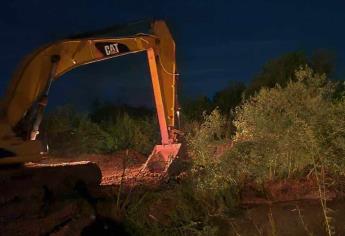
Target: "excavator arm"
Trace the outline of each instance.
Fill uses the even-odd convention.
[[[45,46],[35,51],[26,58],[22,63],[11,81],[4,101],[2,105],[2,112],[3,118],[0,127],[0,131],[4,137],[8,137],[9,127],[13,130],[23,121],[35,105],[36,107],[36,112],[30,128],[28,131],[27,142],[34,141],[39,131],[39,125],[42,118],[42,114],[47,103],[50,88],[53,82],[69,71],[80,66],[124,55],[146,51],[149,64],[152,83],[162,142],[162,145],[157,145],[154,152],[160,152],[166,160],[168,155],[176,155],[179,147],[177,143],[175,131],[176,94],[176,71],[175,44],[170,32],[164,21],[154,21],[152,25],[153,34],[142,34],[129,37],[122,37],[116,38],[102,37],[78,38],[62,40]],[[18,153],[15,147],[9,147],[8,142],[3,140],[5,153],[9,151],[17,157]],[[18,159],[13,157],[10,159],[2,157],[0,163]],[[25,148],[22,148],[19,155],[25,155]]]

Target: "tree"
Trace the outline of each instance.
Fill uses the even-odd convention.
[[[238,105],[239,105],[242,100],[242,95],[246,88],[244,84],[240,82],[231,81],[227,87],[219,91],[214,95],[213,100],[213,107],[218,107],[220,111],[223,115],[229,116],[232,109],[233,109]]]
[[[254,78],[248,87],[245,93],[247,97],[252,95],[263,87],[272,88],[277,84],[278,84],[284,87],[290,80],[294,78],[294,74],[295,70],[302,66],[307,65],[308,61],[306,56],[303,52],[297,51],[299,52],[294,52],[288,53],[276,59],[271,60],[266,63],[263,67],[262,71],[257,75]]]
[[[323,165],[331,173],[344,173],[345,161],[345,96],[334,98],[336,90],[334,83],[327,79],[325,74],[321,75],[313,73],[312,69],[306,67],[297,71],[295,75],[297,81],[290,81],[284,88],[278,85],[270,89],[264,88],[256,95],[247,100],[242,106],[237,109],[234,124],[237,129],[234,141],[235,143],[230,160],[238,159],[243,165],[242,169],[255,178],[268,179],[279,177],[287,177],[315,170],[315,165]]]
[[[212,109],[212,101],[206,96],[202,96],[191,100],[184,101],[182,104],[182,114],[187,121],[201,121],[203,118],[203,113],[205,112],[209,113]]]
[[[257,75],[253,79],[245,93],[246,97],[252,96],[256,92],[257,92],[264,87],[269,88],[273,88],[277,84],[283,87],[285,87],[290,80],[295,80],[295,72],[300,66],[304,66],[308,65],[314,72],[320,74],[320,75],[325,74],[329,78],[331,77],[334,71],[335,67],[335,54],[328,50],[324,49],[319,49],[314,51],[310,58],[307,57],[305,53],[300,51],[292,52],[285,54],[278,58],[268,61],[263,67],[262,71]]]
[[[333,74],[335,67],[335,60],[336,58],[334,53],[326,49],[319,49],[314,51],[310,59],[310,65],[311,67],[316,73],[321,74],[326,74],[329,78]]]

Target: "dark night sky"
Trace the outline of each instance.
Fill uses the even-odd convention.
[[[210,95],[223,87],[231,80],[248,81],[257,73],[265,62],[284,53],[296,50],[302,50],[308,53],[318,48],[326,48],[335,52],[337,57],[337,76],[345,76],[345,1],[326,1],[322,0],[306,1],[214,1],[189,0],[151,1],[82,0],[78,1],[64,0],[55,1],[39,0],[12,0],[6,2],[2,0],[0,14],[0,50],[3,55],[0,59],[0,90],[2,96],[12,73],[23,56],[44,43],[68,36],[74,33],[93,30],[116,24],[147,18],[166,19],[172,31],[177,45],[178,62],[181,78],[183,96]],[[140,54],[82,67],[69,73],[53,87],[53,105],[69,102],[84,105],[97,97],[135,104],[149,104],[152,98],[148,70],[145,60],[145,55]]]

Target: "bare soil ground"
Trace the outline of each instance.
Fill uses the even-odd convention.
[[[124,190],[140,184],[156,187],[161,179],[158,174],[151,173],[142,168],[148,157],[130,150],[119,152],[113,155],[103,155],[57,156],[53,156],[46,158],[39,162],[5,168],[0,171],[0,235],[80,235],[84,229],[88,228],[91,224],[99,222],[99,217],[112,217],[115,209],[119,185],[122,183]],[[120,229],[120,225],[115,228]]]
[[[67,164],[75,162],[85,161],[89,161],[97,164],[100,169],[102,174],[102,178],[101,185],[118,185],[122,184],[128,187],[132,187],[136,185],[142,184],[147,185],[154,185],[158,183],[161,179],[160,177],[161,175],[157,173],[152,173],[145,169],[143,167],[148,157],[140,153],[133,150],[124,150],[116,153],[107,155],[85,154],[77,156],[50,156],[40,161],[40,163],[49,164],[63,163]]]

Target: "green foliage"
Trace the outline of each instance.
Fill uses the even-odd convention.
[[[344,118],[345,112],[344,97],[334,101],[335,86],[326,79],[325,75],[314,74],[308,66],[295,71],[296,82],[290,81],[285,88],[278,86],[271,89],[261,89],[258,95],[251,98],[237,109],[234,124],[237,130],[234,140],[236,144],[227,157],[228,165],[240,166],[242,174],[246,174],[260,181],[276,178],[281,178],[306,173],[313,169],[315,162],[324,164],[331,170],[337,172],[343,172],[345,161],[345,122]]]
[[[140,201],[136,201],[129,206],[127,218],[128,225],[132,230],[134,234],[141,235],[217,235],[219,225],[217,219],[229,214],[233,213],[234,208],[237,204],[237,196],[238,196],[236,184],[229,174],[222,167],[222,162],[220,158],[215,158],[214,151],[215,146],[227,142],[224,138],[224,129],[225,119],[216,108],[210,115],[204,114],[204,120],[200,125],[196,125],[191,133],[186,136],[188,148],[188,152],[191,159],[191,169],[187,172],[188,177],[183,182],[168,189],[163,189],[157,192],[147,193]]]
[[[72,107],[67,106],[59,108],[53,113],[49,114],[43,125],[44,135],[52,153],[61,154],[65,154],[98,153],[106,152],[110,149],[115,149],[117,148],[112,142],[111,138],[108,133],[104,132],[97,124],[92,122],[86,115],[80,114],[74,111]]]
[[[229,130],[226,124],[228,119],[217,108],[208,115],[204,112],[202,122],[191,122],[186,138],[188,155],[191,162],[191,166],[183,182],[170,188],[144,195],[141,200],[130,205],[128,209],[127,221],[134,234],[143,235],[217,235],[219,227],[217,219],[226,218],[236,212],[241,185],[246,181],[265,182],[263,181],[306,175],[316,170],[320,166],[325,166],[330,174],[344,174],[345,160],[345,97],[339,85],[329,81],[324,74],[320,75],[315,73],[308,67],[303,67],[295,71],[294,80],[287,82],[285,86],[277,85],[273,88],[262,88],[259,93],[243,102],[235,111],[234,125],[237,129],[233,139],[233,147],[221,156],[215,155],[215,147],[223,145],[229,141],[225,138]]]
[[[206,206],[213,206],[207,210],[213,214],[219,211],[222,212],[231,201],[227,201],[233,198],[233,196],[228,196],[229,192],[229,188],[234,188],[234,180],[230,174],[224,172],[222,165],[222,160],[218,157],[215,156],[215,146],[223,144],[228,141],[224,138],[226,132],[224,129],[225,119],[216,108],[210,115],[204,117],[204,122],[192,132],[187,137],[188,152],[192,162],[190,177],[190,180],[193,187],[193,191],[199,201],[207,203]]]
[[[126,148],[137,150],[143,153],[147,154],[151,152],[154,145],[159,142],[159,133],[157,121],[152,118],[147,117],[143,117],[140,119],[136,119],[129,116],[129,115],[125,113],[122,115],[118,115],[115,120],[109,119],[111,120],[101,122],[100,126],[114,139],[115,146],[121,149],[128,149]]]
[[[124,112],[116,114],[110,109],[100,109],[101,113],[93,112],[93,117],[103,117],[97,121],[91,119],[89,115],[76,112],[72,107],[67,106],[59,108],[55,111],[49,114],[45,120],[43,126],[44,137],[49,145],[51,152],[57,154],[65,154],[100,153],[109,153],[129,148],[147,154],[151,151],[153,147],[159,140],[158,126],[156,120],[147,116],[136,118]],[[111,111],[113,113],[106,113]]]
[[[198,126],[194,127],[194,130],[187,135],[186,140],[187,138],[188,150],[189,154],[193,161],[196,165],[205,166],[208,162],[213,161],[218,161],[215,159],[211,159],[212,155],[211,148],[214,143],[221,140],[224,135],[224,128],[225,120],[217,109],[212,111],[210,115],[206,115],[204,112],[204,121]]]

